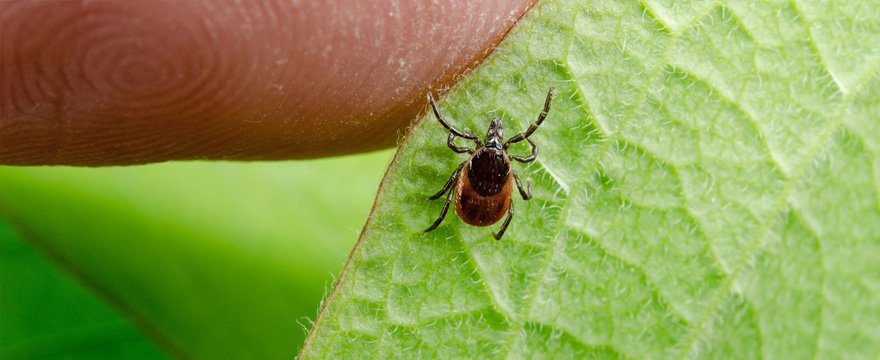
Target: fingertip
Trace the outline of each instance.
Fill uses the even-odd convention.
[[[100,165],[140,163],[181,159],[279,159],[314,157],[369,150],[393,145],[399,130],[407,126],[424,106],[422,93],[433,103],[431,87],[443,87],[484,56],[531,2],[482,1],[437,3],[431,1],[354,3],[261,1],[239,3],[132,1],[124,2],[51,3],[29,2],[0,3],[3,32],[0,89],[0,163]]]

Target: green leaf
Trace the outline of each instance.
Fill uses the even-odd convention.
[[[0,219],[0,295],[2,299],[0,311],[0,356],[4,359],[160,359],[165,358],[162,353],[127,321],[111,310],[93,294],[55,267],[32,248],[25,241],[8,223]]]
[[[213,163],[191,162],[94,169],[80,168],[28,168],[0,167],[0,218],[6,218],[17,231],[0,231],[0,246],[11,241],[20,245],[3,250],[0,353],[3,358],[71,357],[79,347],[95,351],[90,358],[133,358],[137,347],[151,348],[149,343],[132,344],[131,354],[114,353],[112,347],[126,339],[141,342],[125,322],[72,284],[60,283],[59,275],[41,277],[52,270],[19,240],[10,239],[18,233],[66,271],[74,273],[86,285],[137,326],[170,355],[179,358],[206,359],[291,359],[296,353],[333,274],[337,274],[359,232],[390,152],[315,161],[263,163]],[[10,248],[27,254],[18,257]]]
[[[452,214],[433,233],[421,233],[439,214],[442,200],[427,201],[465,156],[452,153],[445,145],[446,132],[429,113],[412,129],[390,167],[364,233],[303,348],[302,358],[355,358],[367,354],[376,358],[876,358],[880,352],[880,156],[880,77],[880,8],[867,1],[547,1],[540,2],[518,25],[495,53],[440,102],[441,111],[457,126],[482,134],[493,116],[504,119],[508,136],[526,128],[536,118],[549,85],[559,88],[547,121],[531,137],[541,149],[537,162],[514,169],[534,181],[532,201],[515,198],[516,216],[502,241],[490,237],[500,224],[485,229],[466,225]],[[515,145],[511,152],[527,154],[527,145]]]

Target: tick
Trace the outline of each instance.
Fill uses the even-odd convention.
[[[532,197],[530,179],[524,189],[520,176],[511,168],[511,159],[523,163],[534,161],[537,156],[537,145],[528,138],[541,124],[548,114],[555,88],[551,87],[548,91],[543,110],[536,119],[526,130],[504,141],[502,121],[496,118],[491,121],[484,141],[478,136],[451,126],[441,115],[431,94],[427,96],[437,120],[450,132],[446,143],[455,153],[467,153],[471,155],[455,169],[441,190],[428,199],[435,200],[447,193],[446,200],[439,216],[425,232],[431,231],[438,227],[445,217],[450,205],[454,199],[456,213],[466,223],[477,226],[486,226],[494,224],[507,214],[499,231],[494,236],[496,240],[500,240],[511,221],[514,211],[512,192],[514,181],[523,200],[528,200]],[[531,147],[531,153],[525,157],[507,154],[509,145],[526,140]],[[466,146],[457,146],[454,140],[458,136],[472,141],[476,144],[474,150]]]

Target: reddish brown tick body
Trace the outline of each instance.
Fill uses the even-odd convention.
[[[430,93],[428,99],[438,120],[450,133],[447,139],[448,146],[457,153],[469,153],[470,157],[456,168],[442,189],[429,198],[434,201],[448,191],[445,203],[438,218],[425,232],[432,231],[442,222],[446,215],[451,202],[455,201],[456,214],[466,223],[477,226],[487,226],[495,223],[508,214],[499,231],[494,235],[496,240],[500,240],[511,221],[513,213],[512,190],[515,183],[523,199],[528,201],[531,197],[530,180],[524,189],[518,174],[511,169],[511,159],[524,163],[533,161],[537,155],[537,145],[527,138],[537,129],[547,116],[555,89],[551,87],[548,92],[543,109],[535,123],[531,124],[527,130],[512,137],[505,142],[502,132],[503,128],[501,119],[493,119],[483,142],[477,135],[452,127],[441,115]],[[524,157],[507,154],[508,145],[524,140],[531,145],[531,154]],[[456,136],[475,141],[476,149],[457,146],[454,141]],[[455,190],[451,189],[454,182]]]

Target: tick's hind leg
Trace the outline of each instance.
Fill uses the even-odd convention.
[[[465,161],[458,166],[444,185],[442,189],[435,194],[429,197],[429,200],[434,200],[442,196],[445,192],[449,190],[456,179],[461,170],[467,162]]]
[[[512,217],[514,213],[514,208],[513,201],[511,201],[511,202],[508,209],[508,213],[506,218],[498,232],[494,235],[495,240],[500,240],[504,234],[512,219]]]
[[[518,189],[521,195],[524,200],[528,200],[532,197],[531,190],[531,181],[530,178],[527,182],[527,186],[524,188],[520,178],[518,174],[514,171],[511,171]]]
[[[444,219],[448,211],[451,202],[452,202],[454,191],[450,190],[448,193],[447,198],[438,218],[434,222],[431,226],[424,230],[424,232],[429,232],[437,228]]]

